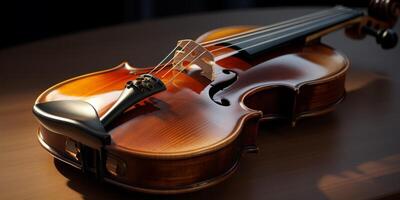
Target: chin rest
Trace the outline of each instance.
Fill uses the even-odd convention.
[[[111,139],[100,120],[96,111],[92,105],[86,102],[77,100],[64,100],[62,101],[54,101],[35,104],[33,108],[33,112],[43,126],[49,130],[58,134],[61,134],[88,146],[99,150],[102,146],[110,144]]]

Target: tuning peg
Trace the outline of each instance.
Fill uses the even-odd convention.
[[[372,28],[368,26],[364,26],[363,29],[366,34],[367,32],[367,34],[375,37],[378,44],[380,44],[383,49],[390,49],[396,46],[398,39],[397,33],[391,29],[383,29],[377,30]]]

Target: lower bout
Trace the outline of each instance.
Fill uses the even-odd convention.
[[[112,146],[106,146],[103,152],[97,154],[96,150],[89,149],[81,144],[77,144],[80,148],[85,149],[84,161],[81,157],[72,156],[70,152],[66,149],[66,145],[70,139],[64,136],[49,131],[41,127],[38,134],[38,138],[42,146],[51,154],[56,158],[79,169],[84,173],[93,173],[100,179],[105,181],[131,190],[149,193],[166,194],[184,193],[198,190],[212,186],[221,182],[227,178],[237,169],[242,150],[240,138],[220,149],[209,153],[192,157],[179,159],[166,159],[142,157],[122,151]]]

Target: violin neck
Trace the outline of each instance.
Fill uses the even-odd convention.
[[[253,57],[272,49],[282,46],[289,43],[298,42],[307,42],[318,38],[328,33],[352,24],[353,21],[365,15],[362,11],[339,6],[331,9],[283,22],[263,28],[259,30],[235,37],[227,41],[223,41],[219,44],[225,45],[238,50],[243,55],[247,57]]]

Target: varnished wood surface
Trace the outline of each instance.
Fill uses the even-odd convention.
[[[110,130],[114,148],[119,148],[136,154],[149,155],[153,157],[191,156],[221,148],[228,144],[236,138],[249,116],[256,115],[258,119],[264,117],[257,110],[249,110],[244,100],[249,96],[256,94],[256,90],[266,90],[271,87],[287,87],[294,91],[303,85],[324,82],[344,74],[348,67],[348,62],[344,57],[328,47],[318,44],[314,44],[298,50],[278,56],[253,66],[241,60],[233,65],[231,59],[221,60],[216,67],[220,66],[236,71],[239,77],[237,81],[228,88],[216,94],[229,100],[230,106],[221,106],[212,101],[209,96],[208,88],[192,77],[182,74],[169,84],[166,91],[155,95],[123,114]],[[134,68],[125,63],[110,70],[96,72],[68,80],[56,85],[40,95],[38,102],[42,102],[62,100],[81,100],[89,102],[102,115],[116,101],[127,81],[134,79],[141,74],[132,74],[129,69]],[[175,75],[171,73],[161,79],[166,83]],[[319,97],[315,91],[307,99]],[[157,76],[161,77],[169,68],[161,71]],[[279,102],[266,106],[269,107],[277,107]],[[324,99],[319,104],[330,104]],[[330,88],[330,93],[335,93],[334,89]],[[299,100],[298,107],[303,106]],[[292,95],[285,98],[294,98]],[[263,101],[258,103],[264,105]],[[339,98],[343,95],[339,93]],[[300,92],[300,96],[304,95]]]
[[[249,155],[243,158],[238,172],[231,178],[219,185],[210,189],[190,194],[168,197],[182,199],[192,198],[269,199],[311,198],[318,199],[368,199],[396,195],[400,190],[400,166],[399,109],[399,70],[397,66],[399,49],[384,51],[371,39],[364,41],[353,41],[345,38],[343,32],[327,37],[326,42],[346,53],[352,62],[347,87],[349,92],[346,99],[335,112],[319,118],[300,121],[296,128],[291,128],[284,124],[270,125],[266,121],[258,138],[260,153],[256,155]],[[1,97],[1,152],[0,157],[1,165],[0,199],[38,198],[53,199],[60,196],[66,199],[86,198],[93,199],[114,197],[136,199],[161,198],[126,191],[106,184],[101,185],[76,173],[71,169],[55,162],[38,144],[34,135],[36,124],[30,110],[35,97],[45,88],[66,78],[112,66],[123,60],[139,65],[148,61],[157,61],[177,39],[186,37],[193,38],[205,31],[220,26],[239,24],[249,24],[249,20],[259,24],[265,24],[300,15],[310,11],[297,9],[271,10],[264,10],[229,12],[148,22],[134,25],[127,25],[48,40],[1,51],[0,56],[3,83],[0,87],[2,92]],[[156,26],[167,33],[157,41],[161,48],[155,50],[154,39],[148,38],[148,31]],[[191,27],[189,21],[194,27],[183,34],[175,26]],[[217,17],[227,19],[218,22],[210,20]]]

